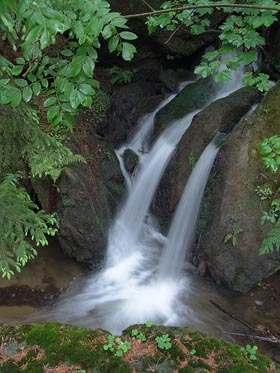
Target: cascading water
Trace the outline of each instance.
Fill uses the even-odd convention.
[[[218,151],[218,147],[225,135],[218,133],[205,149],[195,166],[192,172],[181,197],[180,202],[178,206],[169,231],[166,243],[165,243],[159,265],[159,281],[168,278],[175,279],[180,275],[184,265],[185,258],[188,257],[192,242],[197,219],[199,214],[200,206],[204,191],[210,172]]]
[[[166,129],[154,145],[149,153],[145,153],[148,149],[148,137],[152,130],[154,117],[157,111],[174,97],[169,97],[156,111],[146,117],[145,122],[140,124],[129,144],[116,151],[124,171],[122,156],[125,149],[130,148],[139,155],[140,169],[133,180],[124,172],[129,191],[127,200],[120,211],[109,233],[109,240],[105,264],[99,273],[92,275],[77,289],[70,289],[68,293],[62,296],[52,313],[55,320],[86,326],[103,328],[116,334],[121,332],[124,328],[134,323],[143,323],[149,319],[156,324],[175,324],[179,325],[196,319],[195,314],[192,309],[181,302],[179,296],[182,290],[186,298],[191,295],[190,279],[182,276],[178,278],[181,267],[177,261],[184,262],[184,241],[187,237],[183,236],[179,248],[172,238],[177,234],[172,231],[185,229],[181,221],[185,216],[178,210],[179,217],[175,219],[167,240],[156,228],[151,217],[148,213],[150,204],[161,177],[181,137],[191,123],[192,119],[196,112],[189,114]],[[212,161],[202,171],[200,167],[204,161],[198,161],[194,178],[198,183],[205,184],[218,148],[212,142],[205,151],[209,159],[209,151]],[[223,97],[242,86],[239,71],[233,85],[219,87],[217,94],[211,101]],[[200,185],[198,196],[192,196],[196,205],[197,214],[205,185]],[[170,259],[168,266],[172,265],[172,270],[169,275],[165,277],[167,263]],[[165,247],[158,275],[159,259],[163,246]],[[189,231],[190,238],[193,234],[194,223]],[[195,211],[194,206],[190,210]],[[170,249],[171,244],[175,246]]]

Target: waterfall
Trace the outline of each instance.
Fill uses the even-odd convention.
[[[158,230],[153,218],[149,213],[149,207],[162,175],[181,137],[189,126],[196,112],[191,113],[170,125],[155,142],[149,151],[148,140],[153,128],[154,118],[158,110],[169,102],[175,96],[170,96],[152,113],[145,116],[140,122],[135,132],[128,143],[116,151],[128,186],[128,196],[116,217],[115,221],[109,232],[107,255],[103,268],[97,273],[91,274],[84,281],[69,289],[68,293],[61,296],[52,312],[54,320],[90,327],[103,328],[115,334],[121,333],[124,328],[134,323],[144,323],[150,319],[154,324],[177,325],[197,319],[192,307],[181,302],[180,294],[184,292],[184,297],[189,299],[192,292],[191,279],[185,276],[178,276],[184,262],[186,241],[191,242],[202,195],[213,162],[218,149],[216,141],[211,142],[196,165],[194,175],[186,188],[187,199],[188,221],[191,226],[187,228],[188,234],[184,232],[186,227],[184,207],[179,207],[167,239]],[[131,178],[125,169],[123,162],[123,153],[128,148],[133,150],[139,157],[136,177]],[[243,86],[238,73],[233,84],[219,85],[217,94],[211,101],[222,97]],[[180,244],[177,248],[177,237],[180,237]],[[197,192],[194,196],[193,189]]]
[[[204,191],[210,172],[218,151],[220,143],[225,136],[222,134],[218,133],[204,150],[196,164],[190,176],[182,195],[170,228],[160,261],[159,268],[159,280],[169,278],[176,279],[180,274],[184,265],[185,258],[188,257],[192,242],[197,219],[199,214],[200,206]]]
[[[171,127],[167,128],[155,143],[150,152],[145,158],[141,166],[141,171],[137,176],[126,202],[116,219],[115,223],[109,234],[109,241],[107,255],[107,266],[111,266],[120,262],[128,256],[133,254],[137,249],[137,244],[139,240],[139,236],[142,230],[144,221],[149,209],[153,197],[162,175],[175,149],[178,142],[191,123],[192,119],[197,112],[193,112],[185,117],[173,123]]]

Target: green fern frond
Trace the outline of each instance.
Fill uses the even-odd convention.
[[[14,273],[14,269],[20,273],[21,267],[25,265],[28,260],[33,259],[37,252],[33,247],[33,243],[37,246],[47,244],[47,235],[53,236],[57,231],[57,220],[55,214],[47,214],[36,205],[31,199],[27,191],[23,188],[18,186],[21,177],[20,173],[10,174],[6,174],[0,185],[0,271],[3,277],[11,278]]]
[[[271,230],[268,234],[267,238],[264,239],[260,248],[259,253],[261,255],[272,253],[276,250],[277,252],[280,251],[280,226],[277,226]]]

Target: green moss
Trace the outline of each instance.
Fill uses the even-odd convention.
[[[5,363],[0,366],[0,373],[15,373],[25,371],[31,373],[42,373],[45,367],[51,368],[61,366],[67,367],[78,366],[83,370],[99,373],[121,373],[153,371],[160,373],[168,373],[177,370],[181,373],[200,372],[208,372],[212,370],[213,357],[218,373],[229,372],[240,373],[247,372],[276,373],[277,368],[273,369],[273,365],[270,359],[257,353],[257,360],[253,362],[243,355],[239,347],[202,334],[197,332],[186,332],[186,328],[175,328],[159,326],[148,328],[144,326],[134,326],[125,330],[122,339],[130,342],[132,347],[127,354],[131,357],[126,358],[126,352],[122,358],[114,356],[112,352],[103,350],[103,346],[108,338],[108,333],[101,330],[93,330],[55,323],[49,323],[44,325],[4,326],[0,328],[1,336],[6,343],[13,342],[16,347]],[[172,348],[164,352],[156,347],[155,336],[168,333],[172,340]],[[147,341],[139,343],[131,338],[131,328],[136,328],[146,336]],[[179,369],[181,361],[188,362],[188,367]],[[190,357],[189,350],[194,347],[196,351],[194,356]],[[180,348],[182,342],[187,350]],[[207,360],[211,353],[211,360]]]

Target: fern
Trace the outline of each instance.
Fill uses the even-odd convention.
[[[280,225],[279,220],[275,228],[272,229],[268,234],[268,235],[263,241],[260,248],[259,253],[261,255],[272,253],[273,253],[275,249],[277,252],[280,251]]]
[[[58,137],[51,136],[40,127],[40,119],[36,110],[31,109],[24,105],[17,109],[16,113],[10,109],[2,106],[3,110],[0,115],[0,161],[3,168],[3,174],[9,172],[16,172],[20,164],[22,169],[26,168],[26,172],[31,171],[31,175],[40,177],[50,176],[55,182],[62,173],[64,167],[74,162],[85,162],[84,158],[79,155],[75,155],[70,149],[63,145]],[[24,131],[21,129],[24,125]]]
[[[16,271],[20,272],[23,266],[37,255],[37,250],[32,246],[47,245],[47,235],[53,236],[57,231],[57,220],[54,214],[47,214],[34,203],[25,189],[19,186],[22,176],[43,177],[49,176],[55,181],[59,178],[65,166],[73,162],[85,162],[82,156],[73,154],[69,148],[65,147],[57,136],[50,136],[40,125],[40,119],[36,110],[29,108],[25,105],[21,105],[16,111],[1,105],[0,118],[0,272],[2,276],[10,279]],[[21,174],[18,169],[22,170]]]
[[[31,200],[29,195],[25,189],[18,186],[22,175],[19,172],[14,174],[7,174],[0,185],[0,269],[2,273],[2,277],[7,277],[9,280],[14,273],[14,270],[20,272],[22,267],[31,259],[37,255],[37,250],[33,248],[33,244],[38,245],[46,246],[48,242],[46,236],[49,235],[54,236],[57,231],[57,220],[55,214],[46,214],[43,210],[39,210],[38,206]]]

